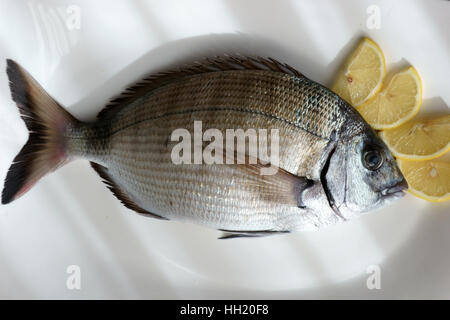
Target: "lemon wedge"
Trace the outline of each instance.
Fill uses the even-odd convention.
[[[422,86],[420,77],[417,72],[412,66],[404,70],[399,72],[394,75],[386,87],[383,89],[370,100],[358,107],[358,110],[365,120],[375,129],[379,130],[396,128],[409,120],[419,111],[422,100]]]
[[[381,88],[383,80],[385,76],[385,59],[382,51],[375,42],[368,38],[364,38],[352,54],[344,66],[338,73],[336,81],[332,87],[333,91],[353,106],[356,107],[373,97]]]
[[[410,193],[425,200],[435,202],[441,202],[450,200],[450,161],[440,160],[437,159],[433,160],[420,161],[398,160],[397,162],[408,183]]]
[[[444,154],[450,150],[450,115],[444,116],[432,119],[419,121],[410,121],[394,129],[380,132],[380,136],[384,141],[395,157],[408,160],[428,160],[436,158]]]

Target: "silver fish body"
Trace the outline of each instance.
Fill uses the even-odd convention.
[[[79,158],[88,159],[116,196],[130,208],[142,213],[171,220],[190,222],[213,228],[237,232],[281,232],[313,229],[347,220],[367,211],[383,206],[391,200],[400,197],[406,184],[390,153],[384,144],[353,108],[328,89],[303,76],[288,66],[272,60],[244,58],[220,58],[215,60],[176,72],[151,77],[134,87],[98,116],[97,122],[87,124],[72,120],[63,129],[65,161]],[[194,121],[201,121],[203,132],[209,129],[216,129],[225,134],[227,129],[265,129],[269,132],[276,128],[279,133],[279,167],[283,174],[272,177],[266,177],[248,170],[246,166],[231,164],[175,164],[171,156],[175,142],[171,140],[172,133],[180,127],[194,133]],[[302,189],[286,189],[285,180],[293,181],[300,176],[307,182]],[[285,198],[293,196],[300,205],[294,205]]]

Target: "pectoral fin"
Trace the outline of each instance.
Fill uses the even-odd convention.
[[[241,164],[237,164],[237,158],[235,153],[234,161],[232,165],[238,166],[242,170],[254,177],[251,179],[251,183],[257,186],[260,195],[263,200],[304,208],[305,206],[302,199],[302,195],[305,190],[313,185],[314,181],[304,177],[298,176],[278,167],[271,165],[270,163],[264,164],[258,159],[253,159],[249,156],[245,156],[245,163]],[[271,174],[264,174],[264,172],[268,172]],[[272,170],[263,170],[269,168]],[[226,154],[225,158],[229,156]]]

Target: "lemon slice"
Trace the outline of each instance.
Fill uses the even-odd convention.
[[[420,109],[422,98],[422,87],[421,80],[417,72],[412,66],[405,70],[401,71],[394,75],[386,87],[382,90],[372,99],[360,106],[358,110],[365,120],[375,129],[390,129],[398,127],[413,117]]]
[[[433,119],[420,121],[410,121],[394,129],[381,132],[380,135],[390,150],[397,158],[409,160],[427,160],[437,158],[450,150],[450,115]]]
[[[450,200],[450,162],[441,160],[414,161],[402,160],[398,160],[398,164],[408,183],[410,192],[414,195],[423,199],[434,202],[441,202]]]
[[[382,51],[377,44],[368,38],[364,38],[352,54],[344,66],[338,74],[335,84],[332,86],[332,90],[342,98],[355,107],[360,105],[375,95],[381,88],[383,80],[385,76],[385,59]]]

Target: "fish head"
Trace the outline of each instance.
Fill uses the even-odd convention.
[[[372,129],[367,128],[359,133],[350,136],[344,136],[340,138],[331,156],[325,179],[329,194],[344,218],[349,219],[360,215],[366,212],[381,208],[403,196],[408,187],[405,179],[388,148]]]

